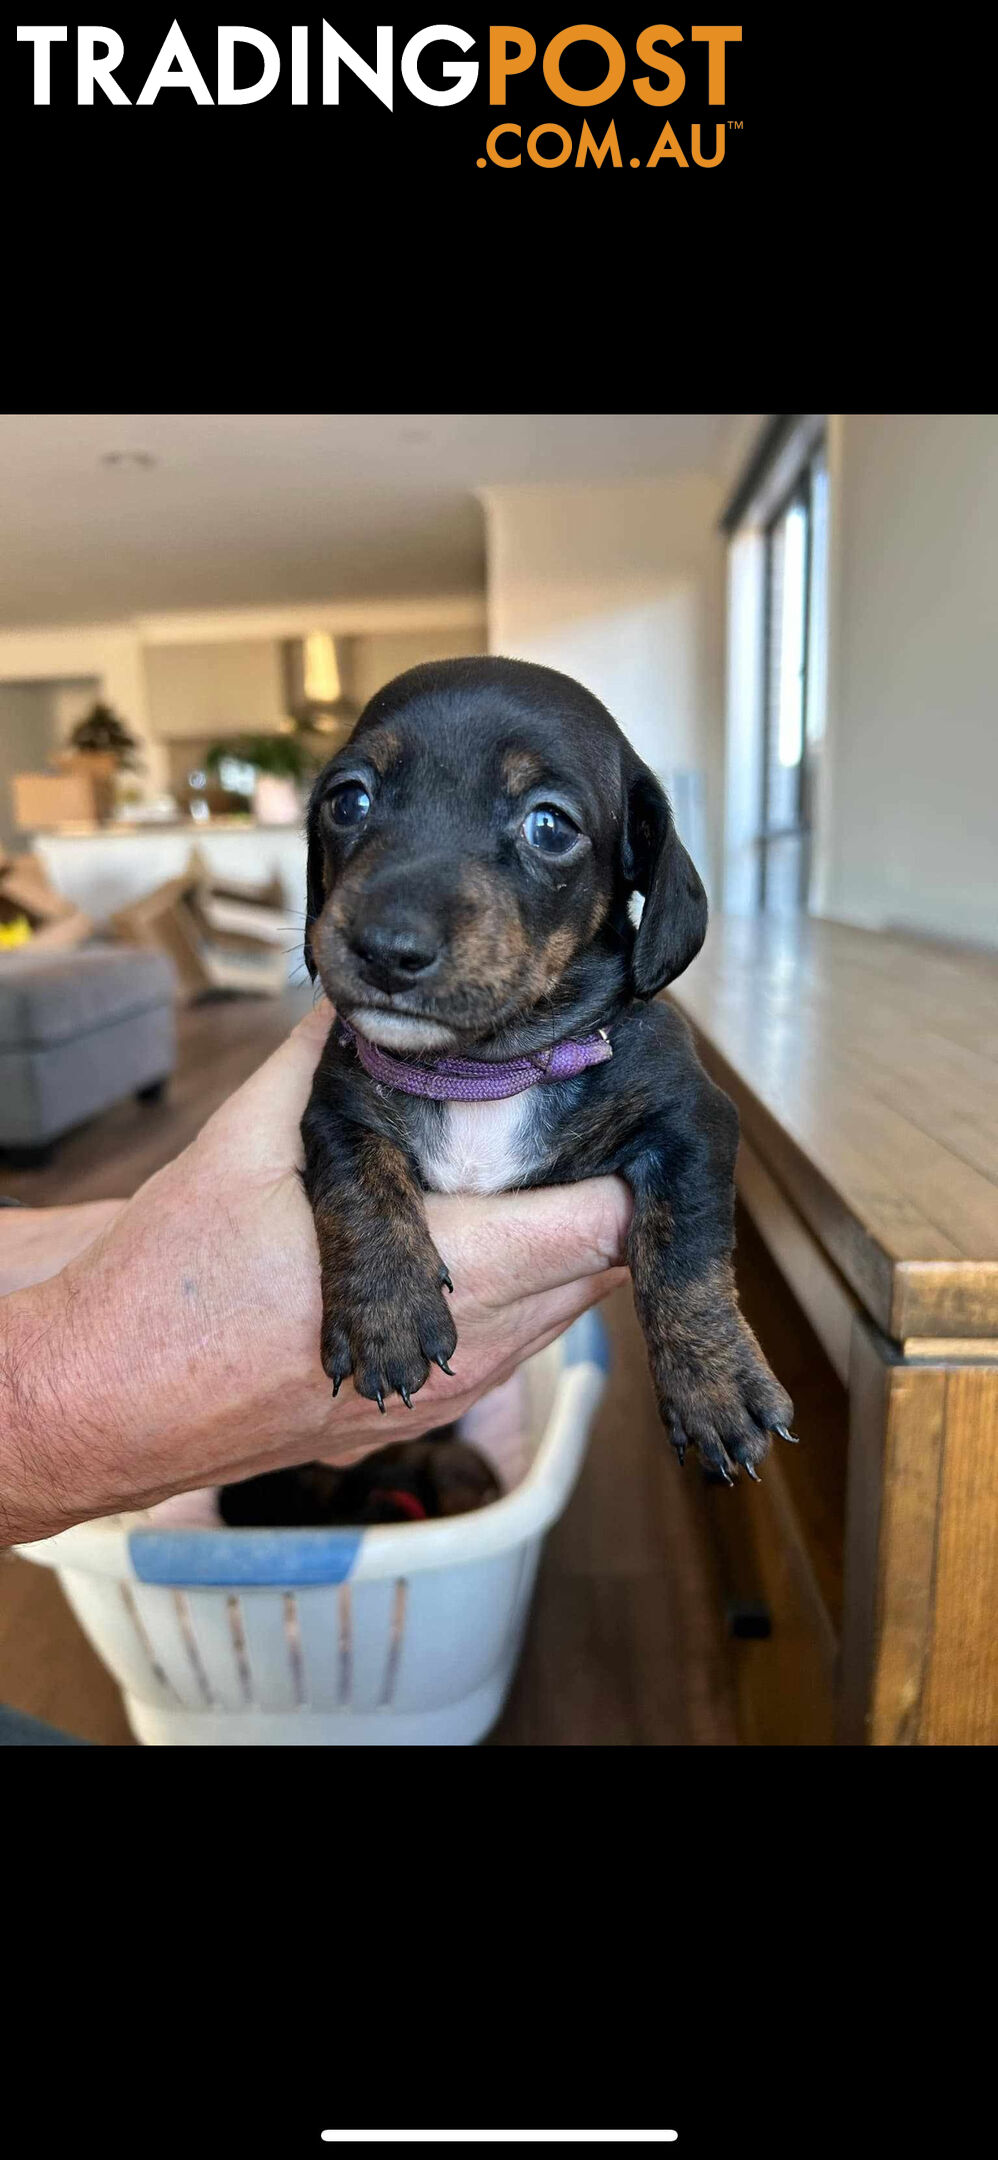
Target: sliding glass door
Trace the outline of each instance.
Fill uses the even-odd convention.
[[[782,915],[806,907],[809,881],[814,763],[823,730],[824,622],[826,472],[823,451],[817,451],[765,528],[764,663],[762,750],[762,823],[758,838],[759,885],[758,903],[761,910]]]

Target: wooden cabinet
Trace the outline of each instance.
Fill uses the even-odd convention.
[[[738,1265],[745,1309],[796,1404],[801,1447],[770,1458],[756,1509],[732,1516],[711,1501],[729,1582],[752,1584],[771,1609],[771,1638],[737,1643],[741,1738],[759,1744],[993,1744],[998,1738],[998,964],[988,958],[819,922],[760,919],[715,922],[703,954],[671,993],[693,1027],[704,1065],[738,1104],[743,1136],[736,1179],[748,1229]],[[809,1334],[787,1326],[791,1299],[808,1322]],[[810,1347],[790,1371],[794,1335]]]

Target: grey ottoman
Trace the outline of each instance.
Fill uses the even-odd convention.
[[[58,1136],[132,1093],[154,1095],[175,1067],[175,973],[167,957],[118,945],[95,945],[43,955],[21,950],[0,955],[0,1148],[29,1161]]]

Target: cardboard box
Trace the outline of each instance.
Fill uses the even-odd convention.
[[[48,761],[62,770],[72,772],[80,771],[97,779],[112,779],[118,769],[118,759],[115,753],[110,751],[84,751],[71,746],[56,752]]]
[[[203,970],[198,962],[196,937],[183,907],[184,897],[190,888],[190,874],[184,874],[155,889],[139,901],[131,903],[111,916],[107,926],[111,933],[124,941],[147,949],[166,952],[176,968],[181,1001],[189,1001],[206,988]]]
[[[212,876],[196,848],[192,850],[186,872],[111,916],[109,928],[124,940],[169,953],[178,974],[181,998],[188,1002],[210,990],[235,990],[251,994],[280,996],[287,981],[286,953],[272,943],[249,935],[221,931],[208,924],[202,911],[202,900],[213,888]],[[279,905],[282,891],[278,880],[265,887],[249,888],[244,898],[254,898],[261,907]]]
[[[19,829],[27,831],[50,828],[67,823],[96,823],[98,819],[99,792],[96,782],[84,772],[69,771],[60,773],[21,773],[12,776],[11,785],[14,820]]]
[[[119,769],[118,759],[113,752],[81,751],[71,747],[56,754],[50,761],[58,766],[64,776],[81,778],[90,785],[95,807],[94,814],[101,823],[113,819],[117,802],[117,777]]]
[[[284,903],[280,879],[275,877],[267,887],[239,888],[204,877],[200,879],[195,890],[193,902],[206,937],[234,936],[258,945],[270,945],[286,951],[295,934],[296,924]]]
[[[283,992],[287,979],[287,965],[283,952],[222,932],[200,940],[198,948],[198,961],[211,987],[259,995],[278,996]]]
[[[31,851],[9,854],[0,847],[0,884],[13,876],[30,879],[36,888],[51,893],[52,888],[41,858]]]
[[[101,823],[109,820],[115,812],[117,760],[113,753],[80,751],[70,748],[54,753],[49,762],[58,770],[48,773],[25,773],[12,776],[12,792],[15,821],[22,830],[71,824]]]
[[[89,917],[58,893],[51,884],[39,859],[30,853],[16,856],[0,856],[0,900],[5,910],[23,914],[28,920],[32,933],[29,945],[20,949],[41,951],[71,947],[81,944],[91,933],[93,926]]]

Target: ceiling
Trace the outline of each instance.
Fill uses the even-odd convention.
[[[484,584],[483,519],[474,491],[482,486],[531,482],[606,482],[700,470],[726,479],[733,449],[756,416],[715,414],[480,415],[468,414],[21,414],[0,416],[3,509],[0,521],[0,624],[8,627],[99,620],[174,608],[252,606],[333,597],[344,600],[470,592]],[[140,451],[156,461],[152,465],[101,462],[107,453]]]

